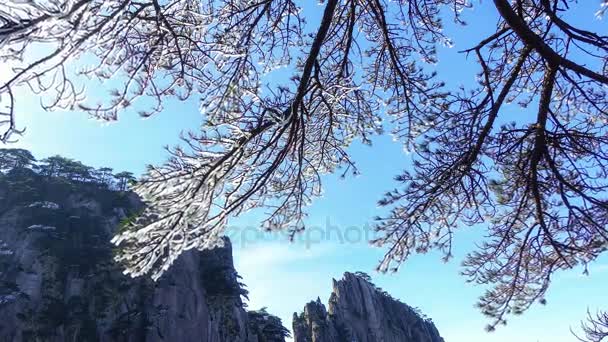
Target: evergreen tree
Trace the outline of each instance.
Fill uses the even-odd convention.
[[[91,172],[93,169],[92,167],[84,165],[80,161],[68,160],[65,166],[65,171],[67,178],[77,181],[86,182],[90,182],[93,180]]]
[[[49,177],[60,177],[65,176],[66,172],[66,168],[69,163],[70,159],[57,155],[42,159],[37,167],[38,171],[43,175]]]
[[[110,186],[112,185],[112,180],[113,176],[112,171],[113,173],[113,169],[108,167],[102,167],[98,169],[99,181]]]
[[[291,336],[289,330],[283,326],[281,319],[267,312],[267,307],[256,310],[248,311],[249,327],[254,334],[255,334],[260,342],[281,342],[286,340],[284,339]]]
[[[127,187],[130,182],[133,182],[135,179],[134,175],[130,172],[126,171],[124,171],[114,175],[114,177],[117,181],[118,188],[121,192],[127,190]]]
[[[20,149],[2,148],[0,151],[0,172],[7,172],[12,169],[17,168],[30,168],[34,164],[36,160],[30,152],[24,149]]]

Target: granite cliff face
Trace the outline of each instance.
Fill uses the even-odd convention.
[[[168,341],[191,342],[284,342],[289,333],[280,320],[265,310],[247,311],[243,299],[248,295],[234,267],[230,242],[226,239],[224,247],[205,251],[190,251],[183,254],[158,282],[143,278],[133,279],[122,274],[122,268],[113,261],[113,247],[109,242],[112,235],[144,208],[136,195],[125,191],[126,176],[111,175],[106,168],[95,170],[75,161],[56,156],[37,162],[26,150],[0,150],[0,341],[89,342],[147,342]],[[319,300],[306,305],[302,314],[294,315],[293,332],[296,342],[443,342],[433,323],[415,310],[391,297],[373,285],[365,274],[346,273],[342,280],[334,282],[328,311]]]
[[[233,266],[231,245],[227,240],[225,247],[203,252],[191,251],[181,256],[173,267],[156,283],[146,279],[133,279],[123,275],[120,268],[112,259],[113,247],[108,243],[111,235],[121,222],[143,207],[135,196],[126,192],[111,190],[103,184],[77,181],[60,177],[47,177],[26,168],[19,168],[0,175],[0,341],[33,341],[58,342],[119,341],[282,342],[287,331],[277,318],[263,311],[247,312],[242,301],[246,293]]]
[[[319,299],[306,304],[302,313],[294,313],[293,322],[293,335],[296,342],[444,342],[432,321],[405,304],[398,301],[374,286],[364,274],[345,273],[343,279],[337,281],[333,279],[333,291],[330,297],[328,311]]]

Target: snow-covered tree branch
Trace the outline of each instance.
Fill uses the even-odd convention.
[[[185,135],[183,147],[174,149],[168,163],[151,168],[134,189],[149,205],[141,217],[113,241],[123,248],[118,258],[134,276],[150,273],[157,279],[183,250],[217,246],[229,220],[252,208],[266,208],[265,229],[303,230],[307,206],[320,192],[323,173],[357,173],[356,165],[347,152],[354,139],[368,143],[388,126],[413,154],[414,167],[397,176],[398,189],[388,192],[380,202],[391,210],[377,220],[380,237],[373,243],[388,248],[379,270],[394,270],[412,254],[439,249],[448,260],[452,254],[452,239],[458,227],[485,223],[489,238],[464,261],[464,273],[471,282],[494,285],[481,299],[478,306],[491,318],[490,329],[503,322],[506,315],[520,313],[543,299],[555,271],[590,263],[607,248],[608,129],[608,36],[567,21],[575,0],[492,0],[498,22],[489,27],[492,33],[479,42],[459,42],[471,47],[461,52],[480,63],[476,85],[446,86],[432,70],[437,60],[437,45],[452,45],[441,21],[447,18],[464,25],[463,10],[473,5],[465,0],[326,0],[316,4],[284,0],[31,0],[0,3],[0,57],[14,68],[0,83],[0,140],[7,142],[20,133],[18,88],[44,94],[44,109],[77,108],[103,120],[115,120],[123,109],[134,107],[145,117],[163,111],[167,99],[199,99],[205,120],[200,130]],[[80,85],[82,76],[118,85],[106,102],[89,104]],[[304,6],[321,6],[322,16],[306,22]],[[77,59],[93,64],[75,73],[67,61]],[[511,119],[504,105],[517,102],[521,116]],[[597,17],[604,13],[606,2],[598,0]]]

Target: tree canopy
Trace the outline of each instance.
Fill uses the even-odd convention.
[[[41,174],[52,177],[63,177],[74,180],[85,181],[92,181],[92,173],[93,168],[85,165],[80,162],[57,155],[42,159],[38,168]]]
[[[121,110],[135,105],[139,97],[151,98],[153,106],[139,110],[143,117],[162,111],[166,99],[199,99],[206,118],[201,130],[185,136],[186,145],[175,149],[166,165],[152,167],[134,189],[147,201],[147,209],[131,228],[113,240],[123,248],[119,258],[134,277],[151,272],[157,279],[184,250],[217,246],[229,219],[257,206],[270,209],[263,224],[266,229],[286,229],[295,234],[304,228],[305,208],[321,191],[321,174],[359,172],[347,149],[354,139],[369,143],[372,136],[384,132],[383,120],[392,122],[391,131],[413,152],[414,167],[395,177],[398,185],[379,202],[391,211],[377,220],[378,239],[372,242],[388,250],[379,270],[394,270],[412,254],[438,249],[449,259],[455,230],[462,225],[487,224],[488,239],[464,260],[464,274],[473,282],[494,285],[480,299],[479,308],[491,318],[490,328],[504,321],[505,315],[522,312],[544,297],[554,271],[591,263],[608,247],[607,136],[608,36],[571,23],[568,16],[578,4],[573,0],[492,0],[498,21],[486,21],[492,33],[480,41],[460,42],[471,47],[464,52],[479,62],[477,83],[449,88],[433,70],[439,44],[452,44],[442,22],[447,19],[463,25],[463,11],[475,4],[466,0],[324,0],[321,18],[308,24],[299,3],[292,0],[149,0],[50,0],[44,3],[9,1],[0,5],[0,59],[20,64],[1,85],[3,142],[20,132],[16,122],[15,88],[26,85],[47,95],[44,108],[78,108],[104,120],[115,120]],[[84,55],[96,63],[79,74],[104,81],[119,74],[123,82],[102,105],[87,104],[66,61]],[[279,66],[288,66],[289,80],[269,82],[266,75]],[[526,114],[510,121],[503,108],[507,102],[518,103]],[[29,53],[42,41],[51,45],[42,55]],[[605,13],[607,1],[597,1],[598,17]]]
[[[86,165],[79,161],[57,155],[42,159],[38,161],[28,150],[7,148],[5,149],[0,149],[0,175],[21,169],[27,169],[35,172],[43,176],[61,179],[66,179],[70,181],[94,184],[95,185],[117,190],[124,191],[128,190],[128,185],[136,179],[131,172],[125,171],[120,172],[115,175],[111,173],[112,169],[107,167],[102,167],[98,169]]]
[[[118,184],[117,185],[120,191],[125,191],[130,183],[131,182],[135,181],[135,178],[132,172],[124,171],[118,173],[112,176],[117,180]]]
[[[252,330],[258,337],[262,341],[284,341],[286,338],[291,337],[290,331],[284,327],[280,318],[267,312],[267,307],[262,307],[261,309],[248,311],[249,325]]]
[[[7,171],[14,168],[26,168],[31,166],[35,162],[35,158],[33,156],[29,151],[22,149],[14,149],[2,148],[0,151],[0,171]]]

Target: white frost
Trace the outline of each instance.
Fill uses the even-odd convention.
[[[33,208],[31,207],[37,207],[44,208],[48,209],[55,210],[59,209],[60,207],[57,203],[48,201],[39,201],[31,204],[27,207]]]

